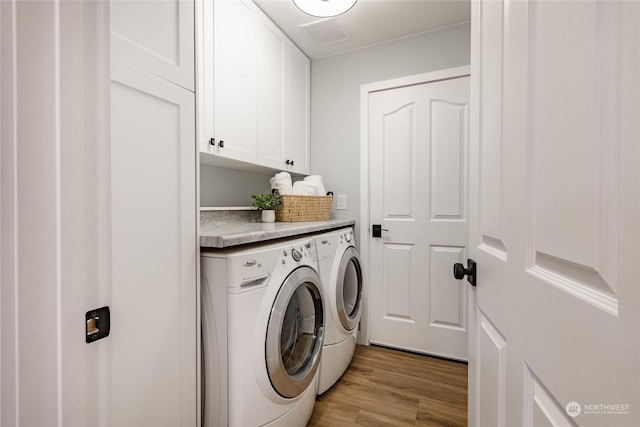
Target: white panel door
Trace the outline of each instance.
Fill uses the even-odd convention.
[[[194,92],[194,2],[177,0],[118,0],[110,2],[111,28],[111,49],[113,56]]]
[[[466,163],[468,119],[469,76],[454,78],[369,93],[370,224],[381,224],[384,231],[381,238],[370,237],[370,342],[463,360],[467,358],[467,305],[464,284],[451,276],[452,264],[465,259],[467,242]]]
[[[603,425],[640,425],[640,333],[640,291],[636,271],[640,254],[640,84],[638,79],[640,48],[640,4],[636,2],[583,1],[577,2],[473,2],[472,129],[470,223],[470,255],[479,265],[477,288],[471,292],[471,316],[476,322],[470,338],[470,367],[469,426]]]
[[[112,64],[111,109],[112,272],[111,340],[112,380],[112,417],[114,426],[197,426],[197,382],[196,341],[198,333],[196,290],[196,179],[195,102],[193,93],[114,58]]]

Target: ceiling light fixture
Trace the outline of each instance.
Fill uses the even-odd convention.
[[[322,18],[340,15],[351,9],[355,4],[357,0],[293,0],[294,4],[303,12],[309,15]]]

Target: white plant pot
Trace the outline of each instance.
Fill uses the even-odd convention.
[[[275,222],[275,210],[262,210],[262,222],[267,223],[271,223]]]

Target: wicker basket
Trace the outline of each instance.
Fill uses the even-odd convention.
[[[325,221],[329,219],[333,196],[282,195],[281,196],[282,206],[275,210],[276,221],[281,222],[296,222],[319,221]]]

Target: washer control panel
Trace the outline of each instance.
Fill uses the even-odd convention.
[[[298,262],[302,259],[303,255],[304,254],[295,248],[294,247],[291,251],[292,258],[297,262]]]
[[[290,259],[297,264],[307,261],[316,262],[317,260],[317,255],[315,245],[313,241],[309,241],[305,242],[301,242],[284,249],[280,258],[280,263],[287,266],[289,258]]]

